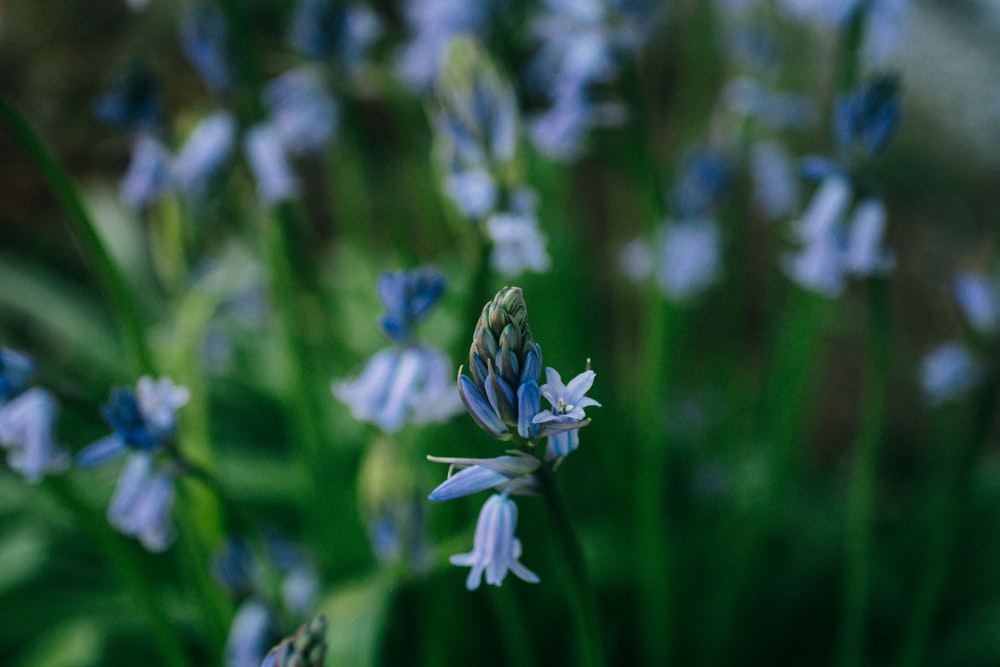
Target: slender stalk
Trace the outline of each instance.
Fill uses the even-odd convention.
[[[76,523],[92,537],[102,551],[115,572],[122,578],[123,582],[131,592],[140,609],[144,613],[152,631],[152,639],[167,667],[184,667],[189,664],[185,654],[181,638],[163,610],[152,585],[135,556],[121,541],[104,522],[103,518],[97,515],[79,498],[68,480],[62,477],[48,477],[44,483],[46,488],[62,506],[72,514]]]
[[[875,515],[876,476],[884,429],[889,366],[890,331],[888,293],[888,284],[884,277],[869,279],[869,350],[863,412],[860,430],[855,448],[848,499],[844,571],[845,575],[840,615],[839,664],[845,667],[855,667],[864,664],[865,632],[874,544],[872,534]]]
[[[945,495],[934,508],[929,528],[926,532],[928,541],[924,569],[919,581],[917,595],[906,627],[902,645],[895,663],[899,667],[917,667],[925,663],[931,625],[940,604],[954,556],[959,525],[968,505],[971,493],[973,471],[983,449],[987,444],[1000,398],[1000,374],[993,370],[986,385],[979,389],[972,428],[960,452],[949,457],[948,467],[942,475]],[[949,448],[954,447],[954,432],[949,428],[944,436],[946,442],[935,442]]]
[[[550,466],[544,463],[538,468],[542,495],[548,507],[553,530],[561,555],[569,607],[576,627],[576,638],[579,655],[577,664],[587,667],[602,667],[605,663],[601,630],[594,592],[590,582],[581,546],[574,530],[572,520]]]
[[[132,364],[141,373],[151,373],[155,369],[137,305],[123,277],[101,237],[95,224],[66,172],[58,163],[41,138],[19,111],[0,93],[0,119],[7,127],[13,139],[25,151],[40,170],[59,201],[68,214],[85,245],[113,308],[123,329]]]

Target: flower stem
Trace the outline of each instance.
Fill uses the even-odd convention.
[[[873,550],[873,534],[876,476],[881,442],[883,438],[889,366],[890,335],[888,293],[888,283],[884,277],[869,279],[869,352],[864,405],[859,435],[854,454],[848,500],[847,515],[844,583],[840,621],[839,664],[848,667],[864,664],[865,634]]]
[[[587,667],[602,667],[605,663],[602,645],[601,631],[594,592],[591,586],[581,546],[572,525],[572,520],[556,482],[552,469],[544,463],[539,468],[541,491],[547,505],[552,526],[561,554],[560,560],[565,566],[563,570],[569,606],[576,626],[576,638],[579,655],[577,664]]]
[[[141,322],[137,305],[121,273],[104,243],[96,226],[64,169],[60,166],[41,138],[24,117],[4,96],[0,93],[0,119],[7,127],[13,139],[29,156],[40,170],[59,201],[68,214],[88,251],[123,329],[133,366],[141,373],[151,373],[154,369],[151,352]]]
[[[44,483],[47,489],[73,516],[76,523],[89,533],[103,552],[113,570],[121,577],[149,622],[156,647],[168,667],[185,667],[188,663],[180,637],[162,609],[150,581],[135,556],[110,529],[77,495],[67,479],[63,477],[47,477]]]
[[[994,369],[985,385],[979,390],[972,427],[959,451],[954,453],[955,433],[950,424],[935,444],[939,446],[944,445],[939,482],[936,486],[943,497],[935,503],[926,534],[928,542],[924,566],[915,600],[896,662],[897,667],[917,667],[925,662],[926,650],[932,622],[941,600],[952,563],[959,525],[969,503],[973,470],[981,452],[990,438],[1000,392],[1000,374]]]

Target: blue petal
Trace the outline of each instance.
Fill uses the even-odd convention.
[[[509,439],[509,434],[507,428],[488,401],[483,397],[471,379],[464,375],[459,375],[459,393],[469,413],[481,428],[493,437],[500,439]]]
[[[77,454],[76,461],[78,466],[85,468],[90,467],[104,463],[118,456],[126,451],[127,447],[123,440],[116,434],[112,434],[96,441]]]
[[[534,424],[533,419],[540,410],[540,403],[541,397],[537,383],[532,380],[521,385],[518,390],[518,432],[520,436],[530,441],[534,440],[537,436],[538,427]]]
[[[476,493],[502,484],[508,480],[507,476],[483,466],[473,466],[459,471],[446,480],[431,492],[429,499],[436,502],[441,502]]]

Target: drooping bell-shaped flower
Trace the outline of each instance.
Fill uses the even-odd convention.
[[[520,540],[515,537],[517,518],[517,506],[504,494],[495,494],[488,499],[480,512],[475,532],[473,551],[452,556],[449,561],[454,565],[472,567],[465,584],[468,590],[474,590],[479,587],[484,574],[488,584],[500,587],[508,572],[512,572],[521,579],[529,583],[539,583],[539,577],[520,563],[522,549]]]
[[[159,469],[151,454],[141,451],[132,454],[126,462],[119,479],[109,507],[108,518],[111,525],[121,532],[138,538],[149,551],[158,552],[165,550],[173,540],[175,532],[170,516],[175,495],[173,476],[167,471]]]
[[[69,453],[55,442],[55,423],[57,404],[51,393],[41,387],[34,387],[23,392],[0,406],[0,447],[8,450],[8,463],[11,469],[23,476],[30,483],[37,483],[46,474],[62,472],[69,464]]]

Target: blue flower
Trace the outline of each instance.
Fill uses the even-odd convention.
[[[939,346],[924,358],[921,366],[920,384],[928,401],[933,405],[956,399],[969,391],[979,380],[982,374],[982,368],[965,346],[956,342],[950,342]]]
[[[407,343],[413,337],[413,328],[423,319],[444,294],[447,284],[443,275],[432,266],[424,266],[411,271],[384,272],[378,277],[377,288],[378,296],[386,311],[379,319],[379,325],[385,335],[395,342]]]
[[[193,66],[197,69],[210,93],[217,95],[227,92],[231,86],[228,50],[228,32],[224,16],[220,8],[214,3],[200,0],[183,14],[180,26],[180,38],[182,49]]]
[[[700,149],[685,158],[680,177],[674,185],[671,200],[673,208],[678,217],[685,218],[701,217],[710,214],[714,208],[730,188],[732,183],[732,170],[727,160],[721,154],[709,149]]]
[[[77,463],[82,467],[97,465],[118,456],[127,450],[153,452],[167,445],[173,437],[176,425],[176,411],[189,401],[190,393],[185,387],[177,386],[167,377],[156,380],[149,376],[144,376],[138,381],[136,391],[126,388],[112,390],[110,401],[102,408],[102,415],[113,429],[113,433],[91,444],[77,455]]]
[[[138,137],[133,144],[130,163],[120,183],[121,200],[131,209],[141,209],[157,201],[166,191],[170,184],[169,154],[159,139],[144,133]]]
[[[469,495],[491,488],[508,493],[533,493],[537,488],[537,481],[533,476],[541,462],[532,455],[516,450],[511,450],[508,455],[489,459],[428,456],[428,460],[441,463],[448,463],[452,469],[458,468],[458,473],[448,475],[448,479],[435,488],[429,496],[430,501],[442,502]]]
[[[557,430],[549,435],[546,459],[551,460],[566,456],[579,446],[578,429],[589,423],[584,412],[585,407],[595,406],[600,407],[600,403],[586,395],[592,386],[596,376],[595,371],[587,370],[573,378],[568,385],[562,383],[560,374],[554,368],[546,367],[547,382],[540,387],[540,394],[551,404],[551,409],[538,412],[532,419],[532,423],[541,425],[544,433],[544,428],[565,427],[565,430]]]
[[[661,289],[671,300],[679,302],[688,300],[700,294],[717,280],[720,272],[720,234],[716,222],[709,218],[683,220],[664,227],[661,243],[661,252],[654,268],[655,277]]]
[[[115,74],[111,82],[111,90],[98,98],[93,105],[94,114],[102,121],[128,130],[148,130],[158,125],[161,119],[163,102],[162,87],[158,77],[151,67],[144,61],[135,59]]]
[[[146,452],[135,452],[127,459],[109,506],[108,519],[115,528],[125,534],[137,537],[148,550],[158,552],[165,550],[174,539],[174,530],[170,517],[175,494],[172,475],[162,470],[158,470],[150,454]]]
[[[856,157],[866,160],[872,159],[882,152],[898,126],[901,114],[897,79],[892,76],[885,75],[870,80],[849,94],[841,96],[836,100],[833,117],[835,138],[841,154],[848,163]]]
[[[171,176],[174,183],[184,195],[190,199],[199,199],[204,195],[209,178],[221,167],[232,151],[236,140],[237,124],[235,117],[227,111],[218,111],[205,118],[195,127],[174,158],[171,165]]]
[[[333,383],[332,390],[334,395],[349,406],[355,419],[373,422],[386,432],[395,432],[407,422],[415,424],[446,420],[461,410],[461,404],[452,379],[452,366],[445,355],[426,346],[414,345],[403,348],[390,348],[379,351],[371,358],[360,375],[353,380]]]
[[[348,7],[340,0],[300,0],[292,18],[288,39],[292,46],[305,56],[315,58],[337,57],[342,65],[350,71],[360,65],[368,48],[381,32],[381,25],[377,16],[366,7]]]
[[[504,494],[495,494],[486,501],[479,515],[475,532],[473,549],[471,552],[452,556],[449,561],[454,565],[472,567],[465,584],[468,590],[478,589],[484,574],[488,584],[500,586],[509,571],[527,583],[538,583],[540,578],[519,562],[522,550],[520,540],[515,537],[517,518],[517,506]]]
[[[259,667],[268,649],[279,636],[277,621],[267,604],[256,598],[251,598],[241,604],[234,617],[228,635],[225,650],[225,667]]]
[[[51,393],[41,388],[35,387],[25,391],[0,406],[0,446],[9,450],[8,463],[12,469],[20,474],[30,483],[37,483],[46,474],[56,473],[65,470],[69,462],[69,454],[54,442],[54,425],[57,408],[56,402]]]
[[[523,214],[504,212],[498,212],[490,216],[486,222],[487,233],[492,243],[490,262],[493,269],[506,276],[516,276],[525,271],[544,273],[551,267],[551,260],[546,250],[547,239],[540,230],[534,213]]]
[[[299,185],[298,180],[291,167],[280,133],[272,123],[262,123],[250,128],[244,139],[244,151],[257,183],[258,196],[264,204],[272,204],[292,198],[297,192]]]
[[[423,91],[430,87],[444,59],[450,39],[460,34],[475,35],[484,27],[491,12],[492,1],[470,2],[463,0],[409,0],[404,7],[404,14],[409,28],[414,35],[398,57],[396,70],[400,78],[414,90]]]
[[[953,291],[955,299],[963,316],[974,331],[980,334],[995,334],[1000,324],[1000,298],[995,287],[986,276],[978,273],[962,272],[956,276],[953,285]]]
[[[9,400],[26,389],[30,381],[36,373],[35,365],[29,356],[25,354],[7,347],[0,347],[0,405]]]
[[[264,90],[264,101],[270,112],[271,123],[287,151],[293,154],[315,153],[323,149],[334,134],[338,113],[337,105],[325,87],[317,71],[307,68],[299,68],[288,71],[270,82]]]

